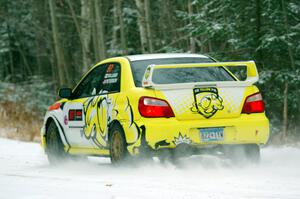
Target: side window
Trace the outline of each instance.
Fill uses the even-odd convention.
[[[92,70],[80,83],[76,88],[74,92],[73,93],[73,97],[74,99],[78,98],[82,98],[91,96],[95,95],[100,92],[105,72],[106,72],[107,64],[103,64],[105,65],[101,65]]]
[[[120,64],[116,63],[110,63],[109,65],[108,63],[106,70],[102,84],[102,86],[103,92],[108,93],[116,92],[120,92],[120,85],[121,69]]]
[[[74,92],[73,93],[73,97],[74,99],[87,97],[92,96],[99,94],[109,93],[116,92],[120,92],[120,83],[121,69],[120,64],[116,63],[112,63],[108,64],[104,64],[97,67],[90,72],[80,83],[76,88]]]

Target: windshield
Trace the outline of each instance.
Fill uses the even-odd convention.
[[[234,81],[234,78],[222,67],[212,67],[208,68],[175,68],[166,70],[164,69],[155,70],[153,78],[154,83],[162,84],[177,83],[199,82],[206,81]],[[202,58],[188,57],[186,58],[173,58],[155,59],[145,60],[131,61],[131,67],[133,75],[134,80],[136,87],[142,87],[142,80],[146,69],[148,65],[154,64],[158,65],[169,64],[197,63],[209,63],[214,62],[208,58]]]

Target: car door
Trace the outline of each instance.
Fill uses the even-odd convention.
[[[71,99],[64,106],[64,122],[66,126],[66,136],[68,141],[72,148],[94,148],[94,143],[92,137],[93,136],[92,132],[86,134],[86,111],[85,106],[90,103],[94,105],[96,96],[97,98],[97,93],[100,91],[107,65],[103,64],[96,67],[87,74],[83,79],[75,88],[73,91]],[[91,115],[88,116],[91,117]]]
[[[120,91],[120,85],[121,67],[119,63],[108,63],[105,69],[105,73],[103,77],[103,81],[101,82],[99,88],[99,92],[97,89],[97,95],[85,102],[83,106],[85,115],[85,124],[84,133],[87,135],[91,135],[91,139],[93,143],[94,148],[108,148],[108,127],[110,123],[115,119],[118,113],[117,106],[117,101],[118,95]]]
[[[98,66],[92,70],[74,90],[72,99],[66,106],[65,110],[68,116],[68,135],[70,138],[70,145],[74,147],[95,148],[102,149],[107,148],[108,134],[108,125],[113,117],[114,110],[114,106],[117,95],[120,90],[120,78],[121,68],[119,63],[110,63]]]

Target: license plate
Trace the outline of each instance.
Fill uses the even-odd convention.
[[[204,129],[199,129],[201,138],[202,143],[203,142],[220,141],[224,140],[224,128],[202,128]]]

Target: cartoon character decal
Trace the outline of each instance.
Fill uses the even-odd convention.
[[[110,97],[109,99],[107,95],[99,95],[101,96],[96,96],[89,98],[85,101],[83,105],[85,114],[85,125],[83,129],[83,133],[86,138],[88,139],[92,139],[92,140],[98,147],[103,148],[107,147],[108,133],[108,126],[111,121],[117,117],[118,113],[117,106],[116,108],[116,103],[112,103]]]
[[[223,103],[223,99],[219,96],[217,88],[211,87],[209,88],[194,88],[193,90],[194,98],[194,102],[191,108],[190,108],[192,112],[201,114],[202,115],[206,118],[210,118],[212,116],[219,110],[223,110],[224,108]]]
[[[132,106],[128,97],[127,96],[124,102],[124,106],[120,107],[117,106],[118,103],[117,100],[107,95],[100,95],[98,96],[90,97],[83,103],[85,118],[85,125],[83,129],[83,134],[87,139],[92,140],[95,145],[100,148],[108,148],[108,136],[109,126],[112,121],[118,119],[119,111],[122,111],[122,119],[125,119],[127,122],[122,123],[122,127],[126,130],[126,133],[133,135],[133,140],[127,143],[128,145],[128,150],[135,154],[139,153],[144,150],[151,148],[149,144],[146,140],[146,127],[143,125],[139,126],[135,121]],[[191,144],[191,139],[179,133],[178,137],[174,137],[173,143],[177,145],[182,143]],[[167,146],[171,144],[165,140],[163,140],[156,143],[154,147],[156,149]]]
[[[143,144],[141,140],[145,135],[145,126],[138,126],[134,120],[134,116],[131,104],[128,97],[126,97],[124,108],[118,107],[117,104],[118,104],[117,99],[112,98],[107,95],[101,95],[88,98],[83,104],[85,116],[85,125],[83,129],[83,133],[86,139],[91,139],[96,146],[100,148],[108,148],[107,142],[108,140],[108,130],[110,123],[114,120],[119,119],[119,110],[124,114],[122,119],[127,122],[121,123],[125,131],[126,128],[126,132],[134,136],[133,141],[128,143],[128,149],[134,152],[138,152],[141,145]]]

